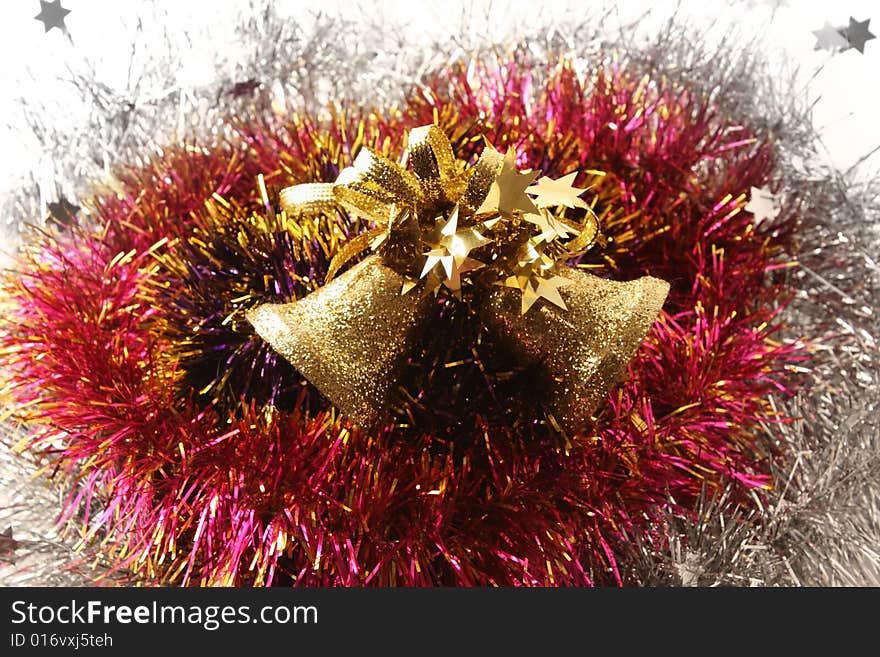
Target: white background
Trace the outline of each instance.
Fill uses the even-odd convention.
[[[314,11],[368,12],[373,16],[410,24],[410,34],[428,32],[442,36],[449,25],[462,26],[461,14],[489,16],[473,23],[470,29],[495,31],[498,37],[516,30],[516,23],[544,21],[549,13],[564,21],[566,16],[582,16],[585,4],[598,10],[613,6],[607,27],[610,32],[652,7],[652,16],[638,27],[648,34],[680,6],[679,13],[692,18],[695,32],[704,32],[709,19],[717,19],[714,34],[720,38],[733,27],[745,34],[759,34],[766,53],[787,72],[794,63],[799,69],[800,88],[809,100],[815,100],[814,125],[820,129],[828,160],[845,172],[880,144],[878,109],[880,73],[880,38],[867,42],[864,56],[853,50],[833,55],[825,51],[815,51],[812,30],[820,29],[826,20],[836,27],[846,25],[850,16],[860,21],[874,17],[870,30],[880,36],[880,3],[876,0],[789,0],[781,6],[759,0],[645,1],[637,0],[564,2],[508,1],[476,3],[459,0],[348,3],[343,0],[277,2],[278,12],[305,23]],[[234,62],[236,39],[232,31],[237,13],[248,11],[249,2],[231,0],[128,2],[109,0],[63,0],[62,5],[72,12],[65,18],[71,40],[57,29],[44,34],[43,24],[33,19],[40,9],[38,0],[3,2],[0,26],[0,119],[0,192],[14,188],[23,172],[40,170],[42,153],[16,117],[15,98],[45,100],[66,93],[64,77],[67,66],[81,67],[85,61],[93,65],[99,80],[111,87],[125,88],[137,16],[145,17],[145,26],[158,20],[192,34],[192,47],[181,50],[176,79],[179,86],[209,84],[215,75],[218,50]],[[875,153],[849,175],[854,179],[865,179],[880,170],[880,153]],[[152,89],[142,93],[160,95],[170,90]],[[77,108],[71,107],[69,121],[77,121]]]

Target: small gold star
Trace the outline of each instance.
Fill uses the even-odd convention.
[[[459,209],[457,205],[447,222],[438,221],[434,231],[422,241],[432,249],[425,254],[427,258],[419,278],[426,278],[438,265],[442,266],[446,279],[439,281],[453,291],[458,291],[461,287],[461,274],[480,268],[484,264],[469,257],[470,251],[490,242],[472,227],[459,231],[457,227]]]
[[[547,210],[543,208],[536,214],[524,214],[524,220],[537,226],[541,232],[536,237],[537,241],[550,242],[556,239],[565,239],[570,236],[577,235],[578,231],[558,220]]]
[[[570,208],[587,208],[587,204],[579,198],[588,189],[574,187],[573,185],[577,172],[574,172],[555,180],[546,176],[539,179],[537,183],[524,191],[529,194],[535,195],[535,204],[540,208],[556,206],[564,206]]]
[[[565,310],[567,307],[560,293],[558,288],[571,284],[572,280],[553,274],[555,261],[541,251],[539,243],[531,238],[520,250],[517,266],[513,275],[506,278],[500,284],[513,288],[518,289],[522,292],[521,303],[521,314],[525,314],[537,300],[542,298]]]
[[[497,212],[508,217],[516,212],[531,213],[537,213],[538,209],[525,191],[534,181],[538,175],[537,171],[520,172],[516,167],[515,152],[514,148],[509,148],[505,156],[500,170],[497,177],[491,186],[488,194],[481,207],[477,209],[477,214]]]
[[[542,298],[565,310],[569,310],[559,292],[559,288],[571,284],[571,280],[558,276],[544,277],[534,274],[526,277],[525,283],[519,276],[508,277],[504,282],[504,286],[520,289],[522,293],[521,304],[521,315],[526,314],[534,303]]]

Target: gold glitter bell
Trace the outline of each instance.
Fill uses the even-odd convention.
[[[284,304],[264,304],[249,311],[247,317],[260,336],[289,361],[336,406],[356,423],[366,427],[373,425],[387,406],[389,395],[398,375],[400,362],[411,351],[413,342],[421,335],[434,297],[415,293],[401,294],[404,278],[381,262],[379,256],[370,256],[320,289],[297,301]]]
[[[563,428],[572,433],[582,428],[612,386],[619,380],[661,309],[669,290],[667,282],[649,276],[626,282],[608,280],[571,268],[561,268],[560,274],[571,282],[559,290],[569,310],[547,303],[538,303],[527,313],[520,313],[521,293],[513,288],[498,287],[491,291],[482,309],[484,321],[495,329],[512,351],[527,361],[540,362],[550,377],[550,390],[545,405]]]

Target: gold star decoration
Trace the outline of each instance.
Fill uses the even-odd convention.
[[[579,198],[588,188],[577,188],[572,185],[578,172],[573,172],[558,179],[554,179],[546,176],[539,179],[536,184],[526,189],[525,192],[535,196],[534,203],[540,208],[563,206],[570,208],[588,208],[587,204]]]
[[[438,266],[444,271],[445,278],[435,278],[435,293],[441,283],[454,292],[461,292],[461,275],[483,267],[483,263],[469,257],[470,251],[490,242],[474,228],[457,229],[459,209],[457,205],[447,221],[438,220],[434,230],[422,240],[431,250],[424,254],[427,258],[419,278],[424,278],[433,273]]]
[[[561,287],[571,284],[572,280],[553,274],[555,265],[554,260],[541,251],[539,242],[531,238],[520,250],[517,266],[513,274],[499,283],[505,286],[518,289],[522,292],[521,303],[521,314],[525,315],[536,301],[542,298],[550,302],[564,310],[568,309],[559,291]]]
[[[526,193],[526,188],[532,184],[538,175],[538,171],[520,171],[516,168],[515,153],[514,148],[509,148],[504,158],[499,172],[477,214],[497,212],[505,216],[510,216],[519,211],[525,213],[537,213],[538,209],[532,200]],[[485,147],[491,149],[490,145]]]
[[[542,298],[547,300],[564,310],[568,310],[566,305],[559,292],[559,288],[571,284],[571,280],[558,276],[545,277],[539,276],[533,276],[526,287],[522,289],[523,294],[521,308],[521,314],[525,314],[536,301]]]
[[[536,241],[543,242],[550,242],[557,239],[563,240],[571,236],[578,235],[579,232],[565,223],[560,221],[543,207],[537,214],[526,214],[523,216],[524,220],[537,226],[541,232],[535,237]]]
[[[516,149],[509,147],[504,154],[487,143],[478,161],[470,169],[455,158],[450,141],[434,125],[411,130],[409,146],[398,163],[368,149],[362,149],[352,165],[342,170],[334,183],[304,183],[286,188],[279,193],[280,206],[291,216],[345,210],[375,225],[345,242],[332,258],[324,281],[329,281],[348,262],[369,247],[402,278],[401,295],[417,287],[437,295],[443,286],[460,299],[468,283],[476,283],[466,273],[487,267],[485,279],[521,290],[523,314],[541,298],[567,310],[560,288],[570,283],[564,268],[566,261],[585,252],[595,243],[603,244],[597,218],[590,205],[580,198],[588,189],[575,187],[577,171],[555,179],[530,169],[518,170]],[[574,219],[566,216],[566,210],[576,210],[581,217]],[[603,171],[587,170],[592,175],[605,176]],[[498,247],[479,248],[496,241]],[[469,256],[477,248],[478,260]]]

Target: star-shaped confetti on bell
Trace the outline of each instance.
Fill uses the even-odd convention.
[[[426,262],[419,277],[425,278],[439,265],[444,271],[446,278],[440,281],[452,291],[459,291],[461,287],[461,274],[483,267],[483,263],[469,257],[469,253],[474,249],[491,242],[473,228],[458,230],[459,209],[457,205],[447,222],[439,221],[434,231],[423,240],[432,249],[426,253]]]
[[[554,275],[549,277],[533,276],[522,290],[521,314],[525,314],[535,302],[542,298],[550,302],[564,310],[568,309],[558,289],[573,282],[566,278]]]
[[[751,193],[749,203],[744,207],[745,211],[750,212],[754,215],[756,223],[774,218],[780,211],[775,198],[768,188],[764,187],[759,188],[751,187]]]
[[[517,266],[512,274],[498,283],[504,286],[518,289],[522,292],[521,303],[521,314],[525,315],[536,301],[542,298],[565,310],[568,309],[558,289],[572,283],[571,279],[555,275],[555,264],[553,259],[543,253],[537,240],[531,239],[520,249]]]
[[[47,2],[44,0],[40,0],[41,9],[39,14],[33,18],[43,23],[45,32],[49,32],[53,28],[57,28],[66,34],[67,30],[64,20],[66,16],[71,11],[62,7],[59,0],[52,0],[52,2]]]
[[[845,49],[850,46],[842,31],[844,28],[835,27],[826,21],[823,27],[819,30],[813,30],[812,33],[816,36],[817,40],[813,50],[827,50],[833,53],[839,50]]]
[[[572,208],[587,208],[587,204],[579,197],[588,189],[574,187],[573,184],[578,172],[573,172],[558,179],[554,179],[546,176],[539,179],[536,184],[526,189],[526,193],[535,196],[534,202],[537,207],[542,208],[561,206]]]
[[[870,19],[861,22],[857,21],[852,17],[850,17],[848,26],[842,29],[841,33],[847,44],[844,50],[851,48],[855,49],[862,54],[864,54],[865,43],[869,40],[877,38],[868,29]]]

